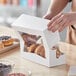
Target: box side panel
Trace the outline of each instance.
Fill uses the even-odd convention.
[[[48,63],[46,58],[42,58],[42,57],[32,53],[23,52],[22,54],[21,52],[21,56],[24,58],[34,62],[39,64],[44,65],[48,67],[50,67]]]
[[[60,37],[58,31],[57,31],[54,33],[53,33],[50,31],[46,30],[43,32],[44,36],[43,36],[45,40],[47,45],[48,45],[49,48],[50,49],[54,46],[59,42],[60,42]],[[49,51],[50,51],[51,50],[49,50]]]
[[[58,65],[65,64],[65,57],[66,56],[62,55],[58,58],[56,58],[56,51],[55,50],[51,50],[51,48],[57,44],[60,40],[59,33],[57,32],[53,33],[47,30],[44,31],[44,35],[43,38],[44,36],[43,40],[45,41],[43,41],[46,51],[45,49],[46,53],[46,58],[47,56],[48,60],[49,65],[54,66]],[[46,48],[46,46],[47,46],[47,47]]]
[[[58,58],[56,58],[56,51],[55,50],[51,50],[50,54],[49,52],[49,58],[50,56],[49,60],[50,58],[49,63],[51,66],[55,66],[65,64],[65,55],[62,55]]]

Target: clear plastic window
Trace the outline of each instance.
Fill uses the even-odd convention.
[[[24,41],[25,45],[25,52],[33,53],[45,58],[45,49],[43,45],[42,37],[41,36],[33,35],[22,32],[20,32],[21,35]]]

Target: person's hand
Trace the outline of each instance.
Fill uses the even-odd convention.
[[[72,66],[76,65],[76,45],[73,45],[68,43],[62,42],[60,42],[52,48],[55,50],[55,49],[59,49],[61,53],[64,53],[66,58],[66,64],[71,66],[74,65]]]
[[[64,28],[68,26],[76,24],[76,13],[59,13],[59,14],[52,18],[48,24],[48,30],[54,32],[58,30],[59,32],[63,31]]]

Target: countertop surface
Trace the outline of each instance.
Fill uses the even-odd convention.
[[[9,50],[8,52],[5,52],[6,53],[0,54],[0,59],[2,59],[2,60],[9,60],[9,61],[12,61],[16,65],[14,66],[15,68],[19,68],[20,67],[20,68],[25,68],[27,70],[31,71],[32,74],[32,76],[68,76],[68,72],[66,67],[66,65],[60,65],[61,66],[51,67],[51,68],[48,68],[48,67],[38,64],[34,62],[32,62],[21,57],[21,54],[20,54],[20,48],[17,47],[17,48]],[[16,37],[16,34],[15,31],[12,30],[8,28],[5,27],[0,27],[0,36],[1,34],[4,34],[4,35],[7,34],[11,36],[13,35],[15,37]],[[7,30],[9,30],[7,31]],[[7,29],[7,30],[6,29]],[[5,31],[6,31],[6,32]]]
[[[21,57],[20,50],[19,48],[14,48],[16,49],[13,49],[9,51],[2,54],[0,54],[0,59],[3,59],[11,61],[14,63],[16,68],[23,67],[21,68],[26,68],[26,69],[31,71],[32,75],[33,76],[68,76],[68,73],[66,69],[66,65],[62,65],[54,67],[49,68],[45,66],[32,62]]]

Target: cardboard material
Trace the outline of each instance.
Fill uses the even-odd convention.
[[[13,28],[17,31],[18,31],[31,34],[34,35],[41,36],[42,38],[43,43],[45,50],[45,54],[46,58],[44,58],[40,56],[33,53],[29,53],[25,51],[27,50],[24,50],[24,43],[23,39],[19,36],[20,37],[20,41],[21,55],[25,58],[27,59],[43,65],[50,67],[60,65],[65,63],[65,56],[63,55],[61,55],[57,60],[56,55],[56,51],[50,49],[52,48],[52,47],[60,41],[59,33],[58,32],[52,33],[52,32],[47,30],[47,25],[49,21],[49,20],[44,19],[35,17],[33,16],[31,16],[23,14],[12,24],[12,28]]]

